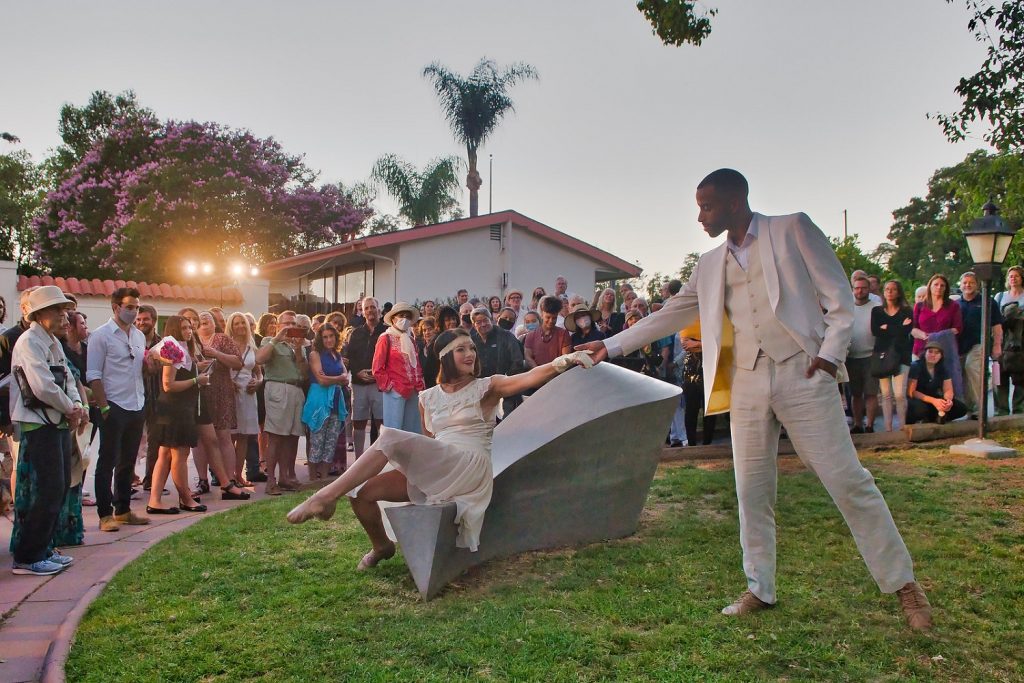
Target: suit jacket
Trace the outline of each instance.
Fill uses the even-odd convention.
[[[759,233],[752,248],[759,249],[767,292],[776,318],[810,357],[820,356],[840,365],[845,359],[852,332],[854,301],[848,279],[825,235],[804,213],[781,216],[767,216],[755,213]],[[657,339],[676,333],[700,319],[703,345],[706,413],[727,412],[732,372],[732,325],[725,312],[725,267],[729,252],[725,242],[701,256],[690,279],[677,295],[670,298],[660,310],[604,342],[611,356],[628,353]]]

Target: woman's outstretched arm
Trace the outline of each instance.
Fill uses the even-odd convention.
[[[510,376],[500,375],[492,376],[490,386],[483,398],[483,402],[494,401],[503,398],[516,395],[543,385],[558,375],[576,365],[590,368],[593,364],[589,352],[580,351],[560,356],[550,363],[538,366],[525,373]]]

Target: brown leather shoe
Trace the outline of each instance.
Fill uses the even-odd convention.
[[[775,604],[765,602],[756,597],[751,591],[747,590],[734,602],[730,605],[722,609],[720,613],[731,616],[738,616],[761,610],[774,608]]]
[[[120,529],[120,525],[114,518],[112,515],[108,515],[99,519],[99,530],[106,532],[115,532]]]
[[[119,514],[115,514],[113,517],[117,523],[125,525],[148,525],[150,522],[149,518],[138,515],[129,510],[127,513]]]
[[[931,607],[926,595],[920,585],[916,581],[908,583],[897,591],[903,612],[911,629],[918,631],[930,630],[932,628]]]

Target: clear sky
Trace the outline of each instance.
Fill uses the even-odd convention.
[[[394,152],[419,165],[438,155],[459,153],[421,69],[434,60],[465,73],[484,55],[503,63],[522,61],[535,65],[542,77],[512,90],[517,112],[506,119],[481,154],[481,211],[488,210],[487,154],[494,154],[494,210],[512,208],[641,265],[648,271],[676,271],[687,253],[714,245],[698,227],[692,189],[707,172],[728,165],[744,172],[752,185],[751,206],[765,213],[807,212],[829,235],[842,235],[843,209],[849,211],[849,226],[868,250],[886,238],[892,211],[923,192],[934,170],[957,162],[982,141],[950,145],[927,113],[957,109],[956,82],[977,70],[984,52],[966,30],[967,13],[962,4],[933,0],[763,0],[707,0],[719,9],[710,38],[700,48],[662,46],[631,0],[399,1],[378,2],[275,0],[42,2],[3,0],[0,24],[0,63],[5,64],[0,101],[0,128],[19,135],[22,147],[39,159],[58,143],[57,112],[64,102],[83,104],[92,90],[132,90],[162,118],[210,120],[277,138],[289,153],[302,153],[324,181],[364,181],[378,156]]]

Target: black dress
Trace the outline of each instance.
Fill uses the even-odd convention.
[[[187,390],[176,392],[161,392],[156,405],[156,432],[153,436],[161,446],[173,448],[195,447],[198,442],[197,420],[199,413],[199,387],[193,383]],[[194,362],[190,369],[178,368],[175,375],[175,381],[193,381],[197,376],[197,368]]]

